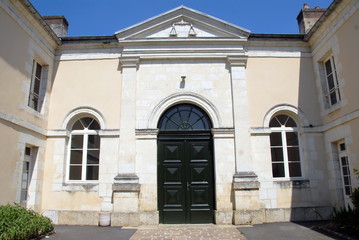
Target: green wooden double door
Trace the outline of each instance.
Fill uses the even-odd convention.
[[[193,223],[213,223],[214,215],[214,175],[213,162],[212,141],[210,137],[205,137],[201,138],[197,136],[192,139],[191,138],[177,139],[163,139],[158,141],[158,201],[160,217],[160,222],[170,224]]]

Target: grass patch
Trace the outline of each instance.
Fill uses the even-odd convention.
[[[40,236],[51,232],[54,228],[51,222],[51,220],[37,213],[32,210],[26,209],[17,204],[13,205],[6,205],[0,206],[0,240],[25,240],[37,238]]]

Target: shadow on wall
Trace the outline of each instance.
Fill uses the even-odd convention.
[[[318,100],[318,93],[314,71],[312,58],[308,58],[302,57],[300,61],[299,80],[298,108],[305,116],[308,122],[304,123],[303,119],[298,118],[298,133],[297,131],[299,150],[299,156],[301,169],[301,173],[297,180],[293,180],[288,183],[290,186],[279,185],[279,189],[284,189],[291,190],[291,206],[292,210],[290,216],[291,221],[305,220],[306,221],[328,219],[331,213],[332,208],[329,183],[330,177],[328,173],[328,163],[327,161],[323,135],[317,131],[322,124],[320,113],[320,108]],[[288,156],[289,163],[291,160],[291,156]]]

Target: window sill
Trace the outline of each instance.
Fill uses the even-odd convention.
[[[63,183],[62,189],[65,191],[79,191],[96,192],[98,191],[98,187],[99,183],[97,182],[65,182],[67,183]]]
[[[345,100],[341,100],[341,101],[333,105],[326,109],[325,108],[321,114],[322,117],[332,113],[338,110],[347,104],[347,101]]]
[[[274,186],[279,188],[284,189],[297,188],[295,189],[309,188],[310,186],[310,181],[305,179],[274,179],[273,184],[274,182]]]
[[[45,115],[38,111],[32,108],[27,105],[25,105],[21,104],[20,107],[20,108],[28,113],[33,115],[38,118],[43,120],[47,120],[46,119]]]

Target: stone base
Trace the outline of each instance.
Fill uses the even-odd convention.
[[[43,215],[51,219],[51,220],[54,224],[65,225],[96,225],[96,227],[99,223],[99,212],[95,211],[78,211],[58,210],[46,210],[48,211],[44,211]]]
[[[308,207],[286,208],[267,209],[253,210],[238,210],[234,211],[234,225],[244,225],[259,224],[265,222],[277,222],[300,221],[307,221],[324,220],[328,219],[332,211],[332,207],[323,206],[325,207]]]
[[[135,212],[131,213],[123,212],[115,212],[111,214],[111,226],[129,226],[134,227],[142,225],[158,225],[159,223],[159,215],[158,211],[153,211],[155,212]]]
[[[232,225],[233,223],[233,211],[215,211],[215,224],[222,225]]]

